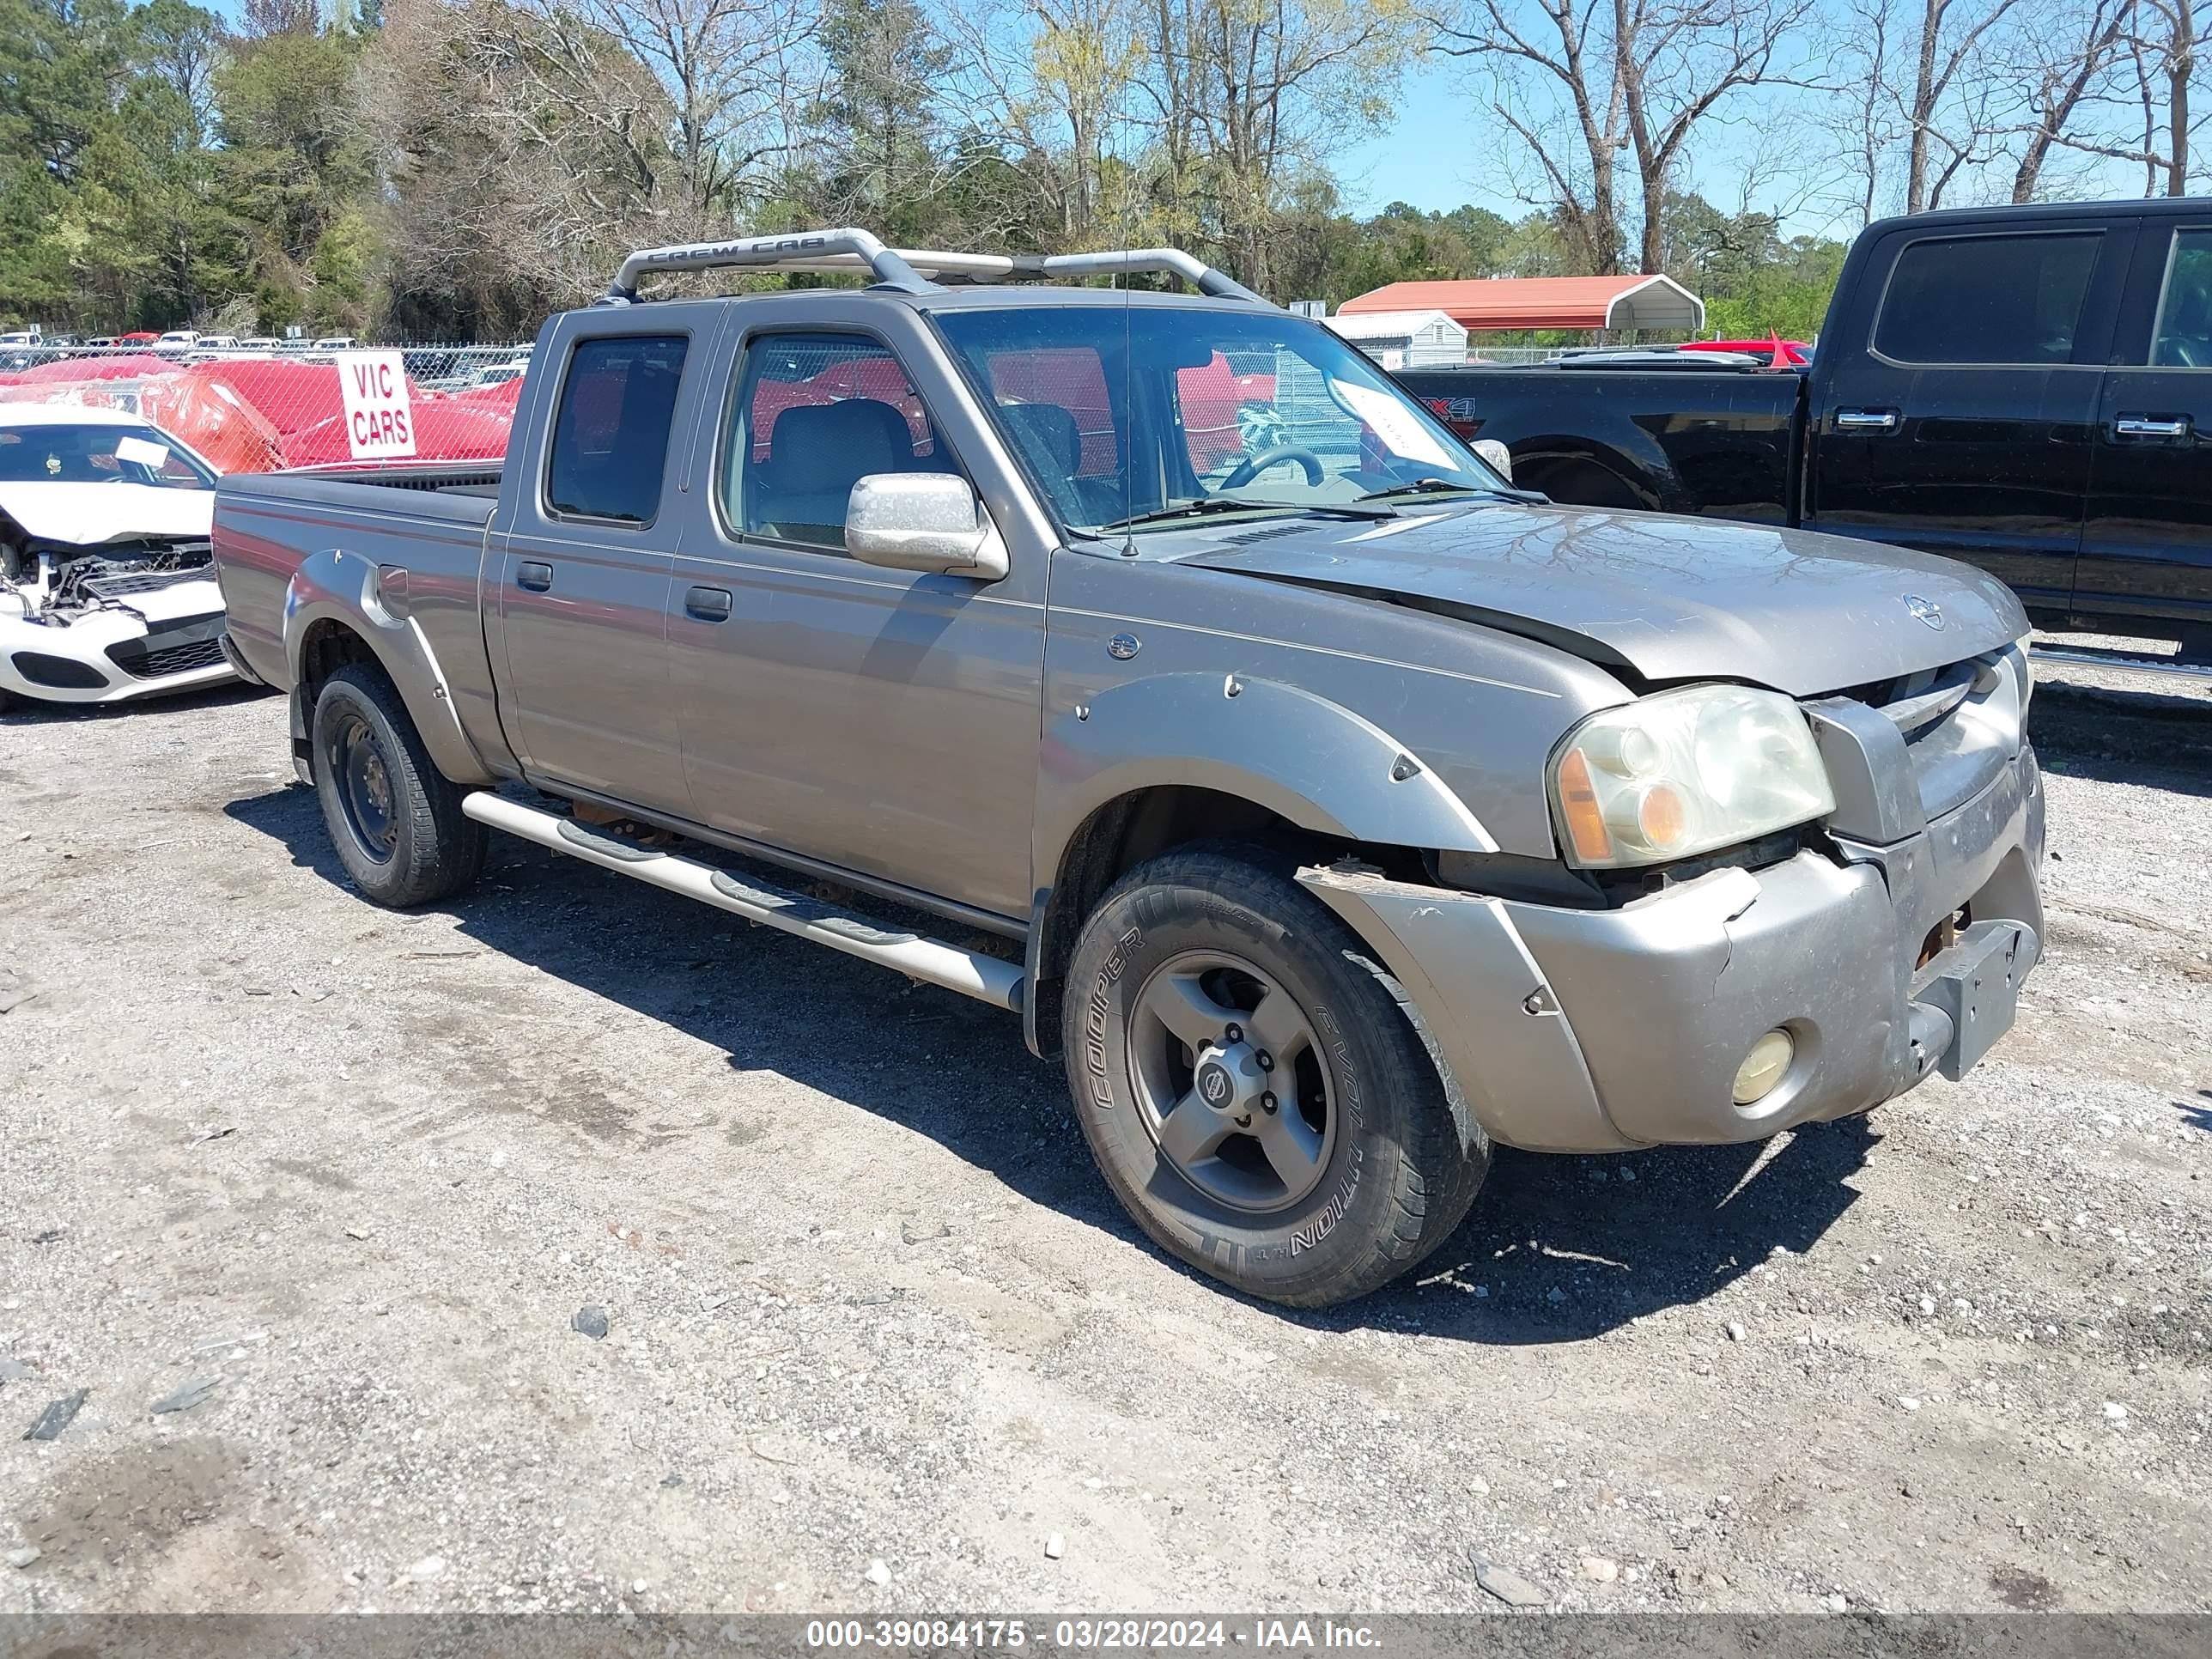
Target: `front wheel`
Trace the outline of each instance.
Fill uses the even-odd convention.
[[[1128,872],[1087,921],[1074,952],[1065,994],[1064,1043],[1077,1112],[1095,1157],[1117,1196],[1150,1237],[1179,1258],[1252,1295],[1297,1306],[1326,1306],[1373,1291],[1429,1254],[1463,1218],[1488,1169],[1489,1143],[1438,1072],[1404,996],[1339,917],[1257,852],[1175,851]]]
[[[395,687],[377,666],[354,662],[339,668],[321,688],[314,702],[311,735],[316,791],[328,831],[349,877],[364,895],[382,906],[402,908],[450,897],[473,884],[483,866],[487,831],[461,811],[462,791],[436,770]]]

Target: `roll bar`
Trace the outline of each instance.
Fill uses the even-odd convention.
[[[626,258],[600,302],[612,305],[635,302],[640,279],[650,273],[749,267],[821,274],[870,273],[878,285],[908,293],[927,293],[939,286],[928,276],[1002,281],[1155,271],[1176,274],[1205,294],[1267,307],[1264,298],[1184,251],[1170,248],[1109,251],[1046,256],[891,249],[867,230],[848,228],[635,251]]]

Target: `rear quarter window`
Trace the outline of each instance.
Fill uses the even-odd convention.
[[[2070,362],[2102,238],[2099,231],[1923,239],[1909,243],[1899,255],[1884,295],[1873,342],[1877,353],[1898,362],[1934,364],[2038,365]]]
[[[556,515],[643,525],[653,521],[660,498],[674,407],[688,342],[682,335],[626,335],[580,340],[572,352],[555,417],[545,489],[547,509]]]

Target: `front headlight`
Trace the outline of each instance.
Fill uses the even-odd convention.
[[[1662,693],[1593,715],[1574,728],[1553,756],[1549,779],[1553,809],[1570,863],[1586,868],[1618,868],[1670,861],[1738,843],[1815,818],[1833,810],[1833,795],[1808,725],[1796,702],[1781,694],[1730,685],[1707,685]]]

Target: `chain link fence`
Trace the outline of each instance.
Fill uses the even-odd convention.
[[[530,343],[368,343],[332,337],[315,341],[234,340],[179,335],[92,343],[42,340],[0,343],[0,418],[9,403],[63,404],[112,408],[138,414],[206,459],[220,472],[243,472],[344,463],[351,459],[341,375],[349,352],[397,352],[408,382],[417,459],[490,460],[502,458],[529,359]]]

